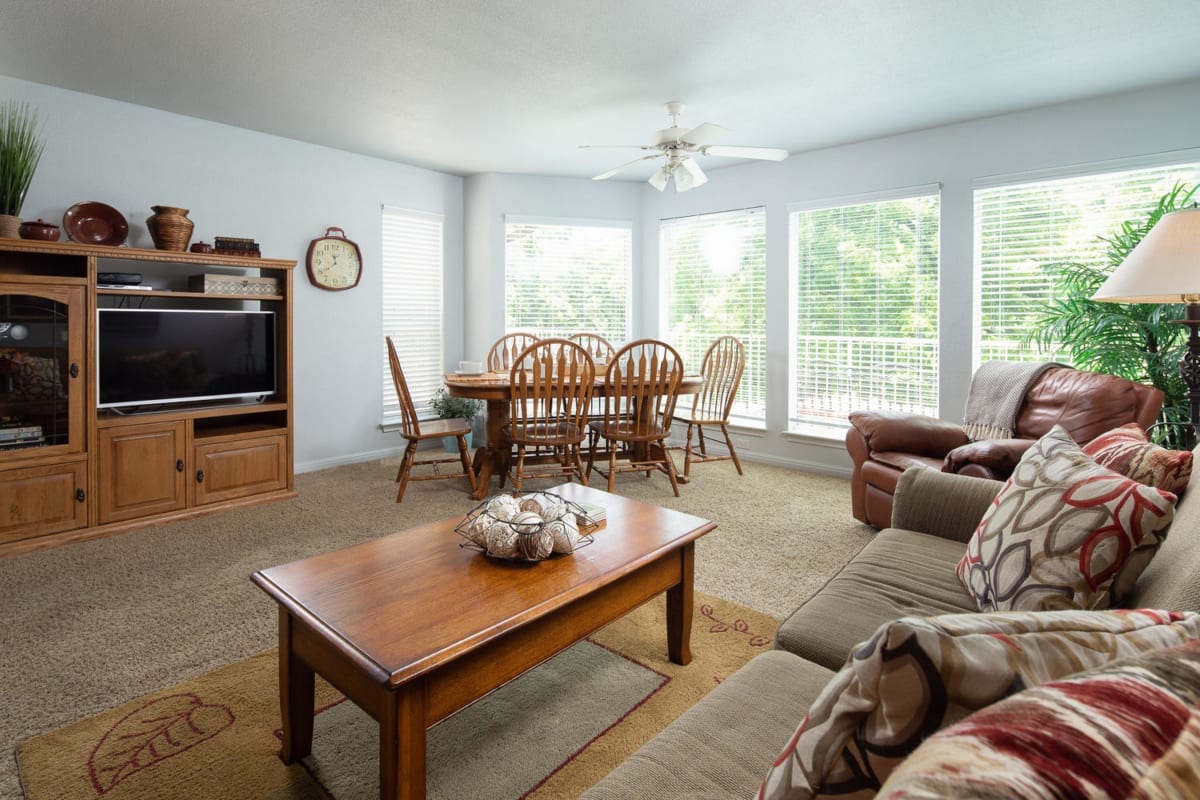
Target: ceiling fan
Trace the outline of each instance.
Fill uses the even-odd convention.
[[[605,180],[632,166],[646,160],[665,158],[667,162],[647,180],[650,185],[663,192],[673,175],[677,192],[684,192],[705,183],[708,179],[694,158],[694,154],[777,161],[783,161],[789,154],[785,149],[710,144],[728,130],[713,123],[703,123],[689,130],[678,126],[678,118],[686,108],[682,102],[672,100],[663,106],[672,119],[670,127],[657,131],[654,143],[647,145],[581,145],[582,148],[601,147],[638,147],[643,150],[656,150],[653,154],[640,157],[593,177],[593,180]]]

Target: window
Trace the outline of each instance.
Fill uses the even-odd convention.
[[[740,339],[746,350],[746,366],[731,414],[747,423],[761,426],[765,421],[766,386],[765,299],[766,294],[765,215],[762,207],[665,220],[660,223],[660,254],[664,284],[663,338],[680,352],[688,373],[698,372],[707,349],[716,338],[730,334]]]
[[[1046,304],[1056,299],[1053,273],[1045,265],[1065,262],[1102,263],[1106,246],[1098,237],[1108,235],[1123,221],[1143,217],[1177,181],[1196,182],[1200,175],[1200,163],[1113,172],[977,189],[974,194],[974,251],[976,327],[973,338],[975,365],[987,360],[1067,360],[1066,353],[1041,353],[1024,341]]]
[[[384,335],[393,337],[412,400],[419,414],[427,407],[436,390],[441,387],[444,368],[443,335],[443,220],[442,215],[384,207],[382,216],[383,324]],[[389,369],[386,346],[382,341],[383,407],[385,424],[399,422],[399,403]]]
[[[832,205],[790,212],[793,347],[790,360],[791,399],[788,430],[826,436],[845,430],[849,412],[859,409],[891,410],[938,415],[939,196],[937,187],[923,187]]]
[[[555,336],[564,337],[577,332],[598,332],[618,347],[628,339],[630,331],[629,292],[632,257],[632,227],[630,223],[553,220],[534,220],[508,217],[505,228],[505,288],[506,332],[529,332],[542,337]]]

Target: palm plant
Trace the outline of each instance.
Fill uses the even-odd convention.
[[[1178,365],[1186,350],[1187,329],[1171,321],[1185,318],[1184,304],[1135,304],[1098,302],[1091,299],[1099,288],[1164,214],[1194,204],[1199,185],[1176,184],[1142,220],[1126,221],[1110,236],[1098,238],[1107,245],[1105,264],[1055,263],[1044,266],[1054,274],[1057,297],[1047,304],[1027,339],[1041,350],[1066,349],[1076,367],[1152,384],[1164,392],[1165,399],[1159,422],[1165,424],[1158,438],[1175,442],[1185,430],[1191,414],[1186,389]]]
[[[14,100],[0,107],[0,214],[19,216],[29,186],[45,146],[38,134],[38,121],[36,112],[27,104],[19,104]]]

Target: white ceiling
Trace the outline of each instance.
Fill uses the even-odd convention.
[[[577,144],[643,144],[669,122],[660,105],[676,98],[688,104],[681,126],[712,121],[732,130],[721,144],[785,147],[794,152],[1200,76],[1200,2],[1193,0],[584,0],[44,0],[0,0],[0,74],[458,174],[484,171],[586,177],[638,156],[637,150],[579,150]],[[620,175],[642,181],[655,169],[647,163]],[[705,159],[706,168],[736,163],[728,159]]]

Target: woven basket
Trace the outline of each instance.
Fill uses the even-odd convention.
[[[195,224],[187,217],[188,209],[155,205],[151,207],[155,213],[147,219],[146,224],[156,249],[181,252],[187,249]]]

